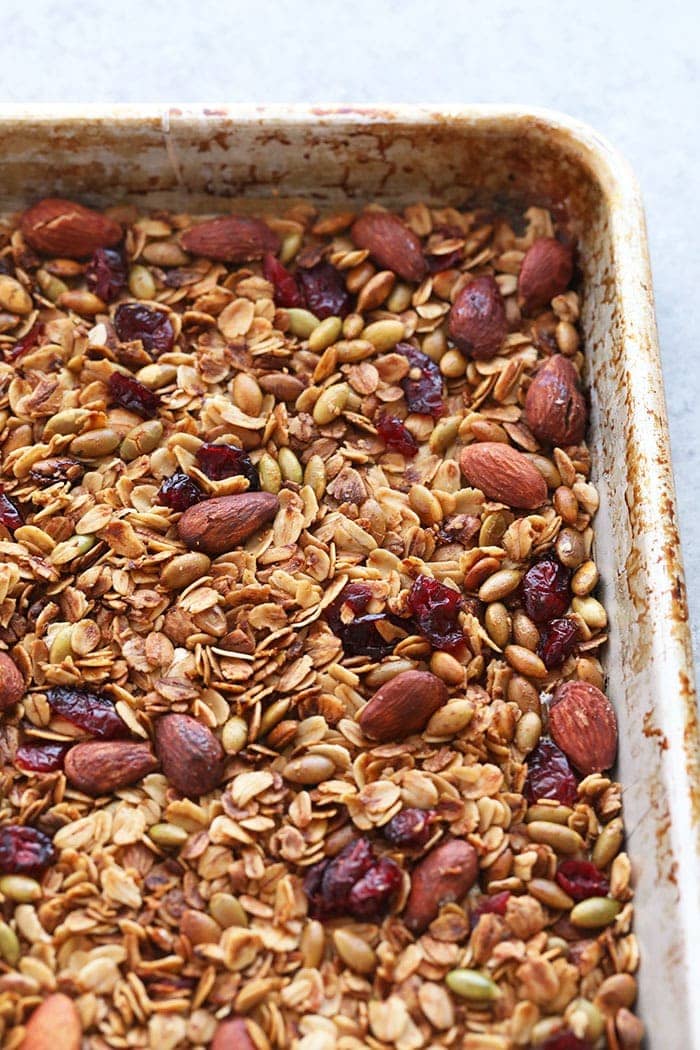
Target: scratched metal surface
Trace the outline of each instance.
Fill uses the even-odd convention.
[[[394,204],[418,198],[457,204],[472,196],[563,202],[580,226],[585,292],[583,316],[592,390],[591,442],[601,499],[595,550],[612,625],[605,667],[620,726],[619,778],[624,786],[625,816],[637,890],[636,930],[641,944],[640,1011],[649,1027],[651,1048],[700,1048],[700,1013],[692,1003],[700,981],[700,765],[689,632],[643,214],[634,178],[625,162],[590,129],[555,114],[498,107],[291,108],[293,107],[190,107],[34,108],[0,107],[3,208],[15,208],[42,194],[63,194],[99,204],[126,198],[201,211],[255,206],[257,198],[305,196],[324,202],[373,197]]]

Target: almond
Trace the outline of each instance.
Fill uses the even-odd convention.
[[[368,250],[374,261],[384,268],[392,271],[405,281],[420,282],[425,275],[427,268],[420,241],[398,216],[389,212],[370,211],[359,217],[352,226],[351,233],[352,240],[359,247]]]
[[[184,796],[197,797],[211,791],[222,781],[224,765],[224,753],[221,745],[210,729],[191,716],[180,714],[170,714],[159,719],[156,725],[156,750],[162,766],[163,772],[174,788]]]
[[[538,238],[525,254],[518,279],[518,289],[521,305],[526,313],[547,306],[554,297],[566,291],[573,275],[573,249],[553,238]]]
[[[149,744],[125,740],[98,740],[81,743],[71,748],[65,758],[65,773],[69,782],[80,791],[95,797],[108,794],[133,784],[158,768],[158,762],[151,749]]]
[[[82,1028],[77,1008],[69,997],[60,993],[55,993],[48,996],[33,1012],[26,1027],[26,1034],[19,1050],[80,1050],[82,1035]]]
[[[504,302],[498,284],[492,276],[482,276],[473,280],[460,291],[450,311],[449,322],[449,335],[458,348],[477,360],[487,360],[497,355],[508,332],[508,326]]]
[[[435,712],[447,702],[448,690],[443,681],[431,673],[411,670],[399,674],[379,688],[360,713],[359,724],[366,736],[376,741],[387,742],[398,740],[422,730]]]
[[[24,213],[20,222],[20,227],[25,240],[32,248],[43,254],[75,259],[88,258],[96,249],[116,245],[122,238],[122,229],[118,224],[98,211],[68,200],[57,198],[47,198],[40,201]]]
[[[587,421],[586,402],[579,388],[579,377],[571,361],[558,353],[547,361],[534,378],[528,390],[525,403],[525,416],[527,424],[532,432],[539,441],[558,446],[579,444],[583,439]]]
[[[23,675],[10,657],[5,652],[0,652],[0,710],[4,710],[19,702],[25,694],[25,683]]]
[[[560,685],[555,691],[549,716],[552,738],[583,776],[610,769],[615,761],[618,739],[617,721],[613,707],[604,693],[592,684],[582,681],[570,681]]]
[[[273,394],[277,400],[288,402],[296,400],[305,388],[304,382],[296,376],[280,372],[272,372],[260,377],[258,381],[261,388],[265,392]]]
[[[211,1045],[210,1050],[257,1050],[255,1043],[249,1035],[247,1025],[244,1019],[240,1018],[226,1019],[218,1025]]]
[[[277,253],[280,244],[278,236],[261,220],[242,216],[230,215],[220,217],[200,223],[183,232],[180,237],[181,246],[192,254],[226,262],[242,262],[259,259],[267,252]]]
[[[263,525],[274,517],[280,507],[277,496],[264,492],[246,492],[232,495],[217,497],[195,504],[183,513],[178,524],[178,531],[181,539],[190,549],[202,551],[210,555],[217,555],[231,551],[242,543]]]
[[[474,883],[478,873],[478,859],[476,851],[472,845],[461,839],[450,839],[435,847],[414,869],[411,879],[411,888],[402,920],[412,932],[418,934],[423,932],[437,915],[442,904],[458,901],[467,894]]]
[[[547,485],[542,475],[526,456],[512,447],[500,442],[478,442],[463,448],[460,455],[460,467],[469,484],[480,489],[489,498],[519,509],[534,509],[542,505],[547,497]]]

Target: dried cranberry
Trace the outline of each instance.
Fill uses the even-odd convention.
[[[272,253],[266,253],[263,259],[263,276],[274,286],[274,301],[277,306],[284,308],[297,308],[303,306],[303,299],[295,278]]]
[[[436,811],[413,808],[405,808],[400,811],[386,824],[381,829],[385,839],[394,846],[401,849],[420,849],[424,847],[433,835],[433,826],[438,816]]]
[[[183,473],[178,472],[165,479],[162,483],[157,496],[158,503],[178,512],[182,512],[207,497],[204,492],[194,479]]]
[[[156,417],[160,400],[157,395],[132,376],[115,371],[109,377],[108,386],[110,397],[113,402],[148,419]]]
[[[571,1030],[567,1029],[548,1037],[544,1042],[538,1044],[535,1050],[591,1050],[591,1043],[587,1040],[577,1037]]]
[[[35,348],[38,344],[45,331],[45,326],[43,322],[36,322],[33,327],[6,352],[6,359],[9,361],[15,361],[25,353]]]
[[[608,881],[599,869],[590,861],[571,859],[567,859],[560,864],[555,877],[557,882],[564,891],[576,901],[581,901],[594,896],[606,896],[610,890]]]
[[[406,357],[410,366],[409,374],[402,380],[402,386],[408,407],[411,412],[426,414],[438,418],[446,412],[443,400],[443,377],[437,364],[425,354],[408,343],[398,343],[395,351]]]
[[[576,621],[568,617],[558,619],[554,619],[544,626],[540,635],[540,640],[537,651],[548,670],[559,668],[573,651],[578,640],[579,630]]]
[[[117,713],[114,704],[109,700],[98,695],[73,689],[69,687],[55,687],[47,692],[48,702],[52,712],[99,739],[111,739],[128,735],[128,728]]]
[[[392,416],[384,415],[377,422],[377,431],[389,450],[401,453],[408,458],[414,458],[418,451],[418,444],[413,436],[400,419]]]
[[[62,769],[66,753],[72,745],[59,743],[31,744],[24,743],[18,747],[15,757],[15,762],[21,769],[32,772],[47,773]]]
[[[527,801],[532,804],[541,799],[553,799],[567,806],[573,806],[577,799],[577,781],[566,756],[551,740],[543,738],[527,758],[528,773],[523,792]]]
[[[361,583],[347,585],[340,594],[326,609],[326,619],[332,631],[341,641],[344,651],[348,655],[362,655],[372,659],[379,659],[391,652],[395,645],[395,641],[387,641],[377,629],[377,624],[389,618],[383,614],[364,614],[372,595],[371,589]],[[345,604],[358,615],[346,623],[341,615],[341,611]]]
[[[322,261],[307,269],[300,268],[297,272],[297,278],[301,286],[307,307],[320,320],[332,316],[345,317],[351,310],[351,297],[340,272],[327,261]]]
[[[19,825],[6,825],[0,829],[0,871],[4,874],[40,875],[55,859],[55,850],[52,840],[44,833],[32,827]]]
[[[164,311],[150,308],[140,303],[127,303],[117,306],[114,318],[115,330],[120,341],[125,342],[140,340],[145,350],[159,355],[172,349],[175,338],[174,330],[168,314]]]
[[[418,631],[437,648],[447,650],[453,649],[463,641],[464,637],[462,628],[458,620],[458,615],[463,606],[462,596],[456,591],[431,577],[419,575],[413,584],[408,596],[408,604]]]
[[[9,497],[5,495],[2,487],[0,484],[0,524],[9,530],[13,531],[23,525],[23,520],[15,504]]]
[[[304,881],[304,888],[309,900],[309,914],[315,918],[323,918],[345,913],[348,909],[349,896],[353,886],[373,865],[374,857],[371,845],[368,839],[360,838],[348,844],[341,853],[334,858],[324,861],[310,869]]]
[[[522,586],[523,601],[526,613],[533,622],[540,625],[563,615],[568,607],[571,596],[570,589],[571,571],[560,563],[552,553],[547,553],[529,568],[523,579]]]
[[[127,286],[127,269],[123,255],[119,250],[107,248],[97,248],[93,254],[86,268],[86,280],[88,288],[107,304],[113,302]]]
[[[205,475],[213,480],[220,480],[235,476],[243,476],[248,480],[250,490],[259,491],[260,485],[258,472],[247,453],[241,448],[228,444],[205,443],[198,448],[196,455],[198,465]]]
[[[389,858],[381,858],[355,883],[350,892],[348,902],[350,914],[356,919],[368,921],[378,921],[387,913],[402,884],[402,872],[398,865]]]
[[[504,891],[488,896],[482,896],[472,908],[470,918],[472,929],[475,927],[480,917],[484,914],[497,914],[501,916],[505,915],[508,902],[512,894],[508,891]]]

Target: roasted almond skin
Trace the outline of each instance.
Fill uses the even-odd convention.
[[[148,743],[116,740],[94,741],[81,743],[71,748],[65,759],[65,774],[71,785],[93,797],[106,795],[133,784],[158,768],[158,762]]]
[[[443,681],[431,673],[412,670],[401,673],[380,687],[362,710],[359,717],[359,724],[364,734],[372,740],[387,742],[402,739],[423,729],[435,712],[447,702],[448,690]]]
[[[560,685],[555,691],[549,716],[551,734],[555,742],[567,756],[578,771],[585,776],[595,772],[602,772],[611,768],[615,760],[618,741],[617,721],[613,707],[604,693],[592,684],[582,681],[570,681]]]
[[[24,213],[20,222],[20,228],[26,242],[39,253],[73,259],[83,259],[88,257],[97,249],[116,245],[122,238],[122,229],[116,222],[97,211],[71,201],[59,198],[47,198],[38,202]]]
[[[403,915],[403,921],[414,934],[421,934],[437,915],[442,904],[454,902],[464,897],[475,882],[478,872],[478,859],[476,851],[472,845],[461,839],[450,839],[436,846],[415,868],[411,878],[411,888]]]
[[[19,702],[25,694],[25,683],[23,675],[8,654],[0,651],[0,710],[4,710]]]
[[[77,1008],[69,997],[59,992],[50,995],[35,1009],[26,1026],[26,1034],[19,1050],[81,1050],[82,1028]]]
[[[530,313],[537,309],[547,306],[554,297],[567,290],[573,275],[573,249],[553,238],[538,238],[525,253],[518,280],[518,289],[521,306],[526,313]]]
[[[365,213],[356,220],[351,229],[351,238],[358,247],[368,250],[373,260],[384,268],[391,270],[404,280],[414,282],[421,282],[427,271],[427,265],[424,258],[420,241],[398,216],[392,213],[375,211]]]
[[[544,364],[533,380],[527,392],[525,404],[525,416],[527,424],[534,435],[541,442],[559,446],[578,444],[583,440],[587,422],[587,409],[585,399],[579,388],[579,377],[571,361],[558,353]]]
[[[233,550],[277,514],[280,502],[275,495],[264,492],[247,492],[213,498],[194,505],[183,513],[178,523],[178,530],[180,537],[187,547],[211,555],[218,555]]]
[[[462,449],[460,456],[460,468],[470,485],[480,489],[489,498],[519,509],[534,509],[542,505],[547,497],[547,484],[537,468],[521,453],[511,446],[498,442],[477,442]]]
[[[242,1018],[226,1019],[219,1024],[211,1044],[210,1050],[257,1050],[256,1045],[250,1037],[245,1020]]]
[[[241,262],[259,259],[267,252],[277,253],[280,245],[279,237],[261,220],[242,216],[231,215],[212,219],[193,226],[181,234],[180,241],[182,248],[192,254],[224,262]]]
[[[449,322],[449,335],[458,348],[477,360],[487,360],[497,355],[508,331],[508,326],[504,302],[496,280],[491,276],[482,276],[473,280],[460,291],[450,311]]]
[[[190,797],[198,797],[214,789],[222,780],[224,768],[224,753],[221,745],[210,729],[192,717],[184,714],[172,714],[161,717],[156,724],[156,751],[162,765],[163,772],[171,784],[180,794]]]

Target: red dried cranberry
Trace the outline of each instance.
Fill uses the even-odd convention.
[[[414,458],[418,451],[418,444],[413,436],[400,419],[394,416],[384,415],[377,422],[377,431],[389,450],[401,453],[408,458]]]
[[[9,530],[13,531],[23,525],[23,520],[15,504],[9,497],[5,495],[2,487],[0,484],[0,524]]]
[[[528,773],[523,792],[525,798],[531,805],[542,799],[553,799],[567,806],[573,806],[577,799],[577,781],[566,756],[551,740],[543,738],[527,758]]]
[[[420,575],[414,582],[408,596],[408,605],[419,633],[429,640],[434,647],[445,650],[453,649],[463,641],[464,637],[462,628],[458,620],[458,615],[463,606],[462,596],[456,591],[431,577]]]
[[[257,469],[252,463],[248,454],[241,448],[228,444],[205,443],[198,448],[196,455],[198,465],[204,474],[213,480],[220,480],[235,476],[243,476],[248,480],[250,490],[259,491],[260,483]]]
[[[100,696],[66,687],[55,687],[47,692],[48,702],[52,712],[99,739],[111,739],[128,735],[128,728],[117,713],[114,704],[109,700]]]
[[[360,583],[347,585],[340,594],[326,609],[326,619],[332,631],[341,641],[344,651],[348,655],[362,655],[372,659],[379,659],[391,652],[396,643],[385,640],[377,629],[377,624],[389,618],[383,614],[364,614],[372,595],[371,589]],[[354,612],[360,614],[348,622],[343,621],[341,610],[345,604]]]
[[[488,896],[482,896],[472,908],[470,918],[472,929],[475,927],[480,917],[485,914],[497,914],[501,916],[505,915],[508,902],[511,895],[509,891],[504,891]]]
[[[32,827],[19,825],[6,825],[0,829],[0,871],[4,874],[40,875],[55,859],[55,849],[52,841],[46,834]]]
[[[106,303],[114,301],[127,286],[127,269],[123,255],[119,250],[106,248],[97,248],[93,254],[87,266],[86,273],[87,287]]]
[[[396,848],[417,850],[423,848],[433,835],[433,826],[438,816],[435,810],[426,810],[415,808],[405,808],[398,812],[381,830],[384,838]]]
[[[18,747],[15,757],[15,762],[21,769],[32,772],[45,773],[53,772],[62,769],[66,753],[72,745],[59,743],[31,744],[24,743]]]
[[[178,472],[165,479],[162,483],[157,496],[158,503],[177,512],[182,512],[205,498],[205,494],[197,482],[186,474]]]
[[[571,597],[570,589],[571,571],[560,563],[551,552],[546,554],[530,567],[523,578],[522,587],[523,600],[526,613],[535,624],[540,625],[563,615],[568,607]]]
[[[304,888],[309,900],[309,914],[314,918],[324,918],[346,913],[348,909],[349,896],[353,886],[373,865],[374,857],[371,845],[367,838],[360,838],[348,844],[340,854],[311,868],[304,881]]]
[[[274,301],[277,306],[284,308],[297,308],[303,306],[303,299],[295,278],[272,253],[266,253],[263,259],[263,276],[274,286]]]
[[[571,1030],[567,1029],[548,1037],[544,1042],[538,1044],[535,1050],[591,1050],[591,1043],[587,1040],[577,1037]]]
[[[409,374],[402,380],[402,386],[408,407],[411,412],[430,415],[437,419],[445,413],[443,398],[443,377],[437,364],[425,354],[408,343],[398,343],[395,351],[406,357],[410,366]]]
[[[110,397],[113,402],[148,419],[155,417],[158,411],[159,397],[134,377],[115,371],[109,376],[108,385]]]
[[[345,317],[351,310],[351,297],[340,272],[327,261],[322,261],[307,269],[298,269],[297,278],[301,286],[307,307],[320,320],[332,316]]]
[[[609,883],[601,871],[590,861],[571,859],[567,859],[560,864],[555,877],[557,882],[564,891],[576,901],[581,901],[594,896],[606,896],[609,891]]]
[[[576,621],[568,617],[558,619],[554,619],[544,626],[541,632],[537,651],[548,670],[559,668],[573,651],[578,639],[579,629]]]
[[[402,884],[402,872],[398,865],[389,858],[380,858],[373,867],[355,883],[350,892],[348,902],[350,913],[355,919],[375,922],[381,919],[388,911]]]
[[[115,330],[120,341],[125,342],[140,340],[145,350],[150,353],[154,352],[159,355],[172,349],[175,338],[174,330],[168,314],[164,311],[150,308],[140,303],[127,303],[117,306],[114,318]]]
[[[17,360],[25,353],[33,349],[38,345],[45,330],[45,326],[43,322],[36,322],[33,327],[6,352],[6,359],[11,362]]]

